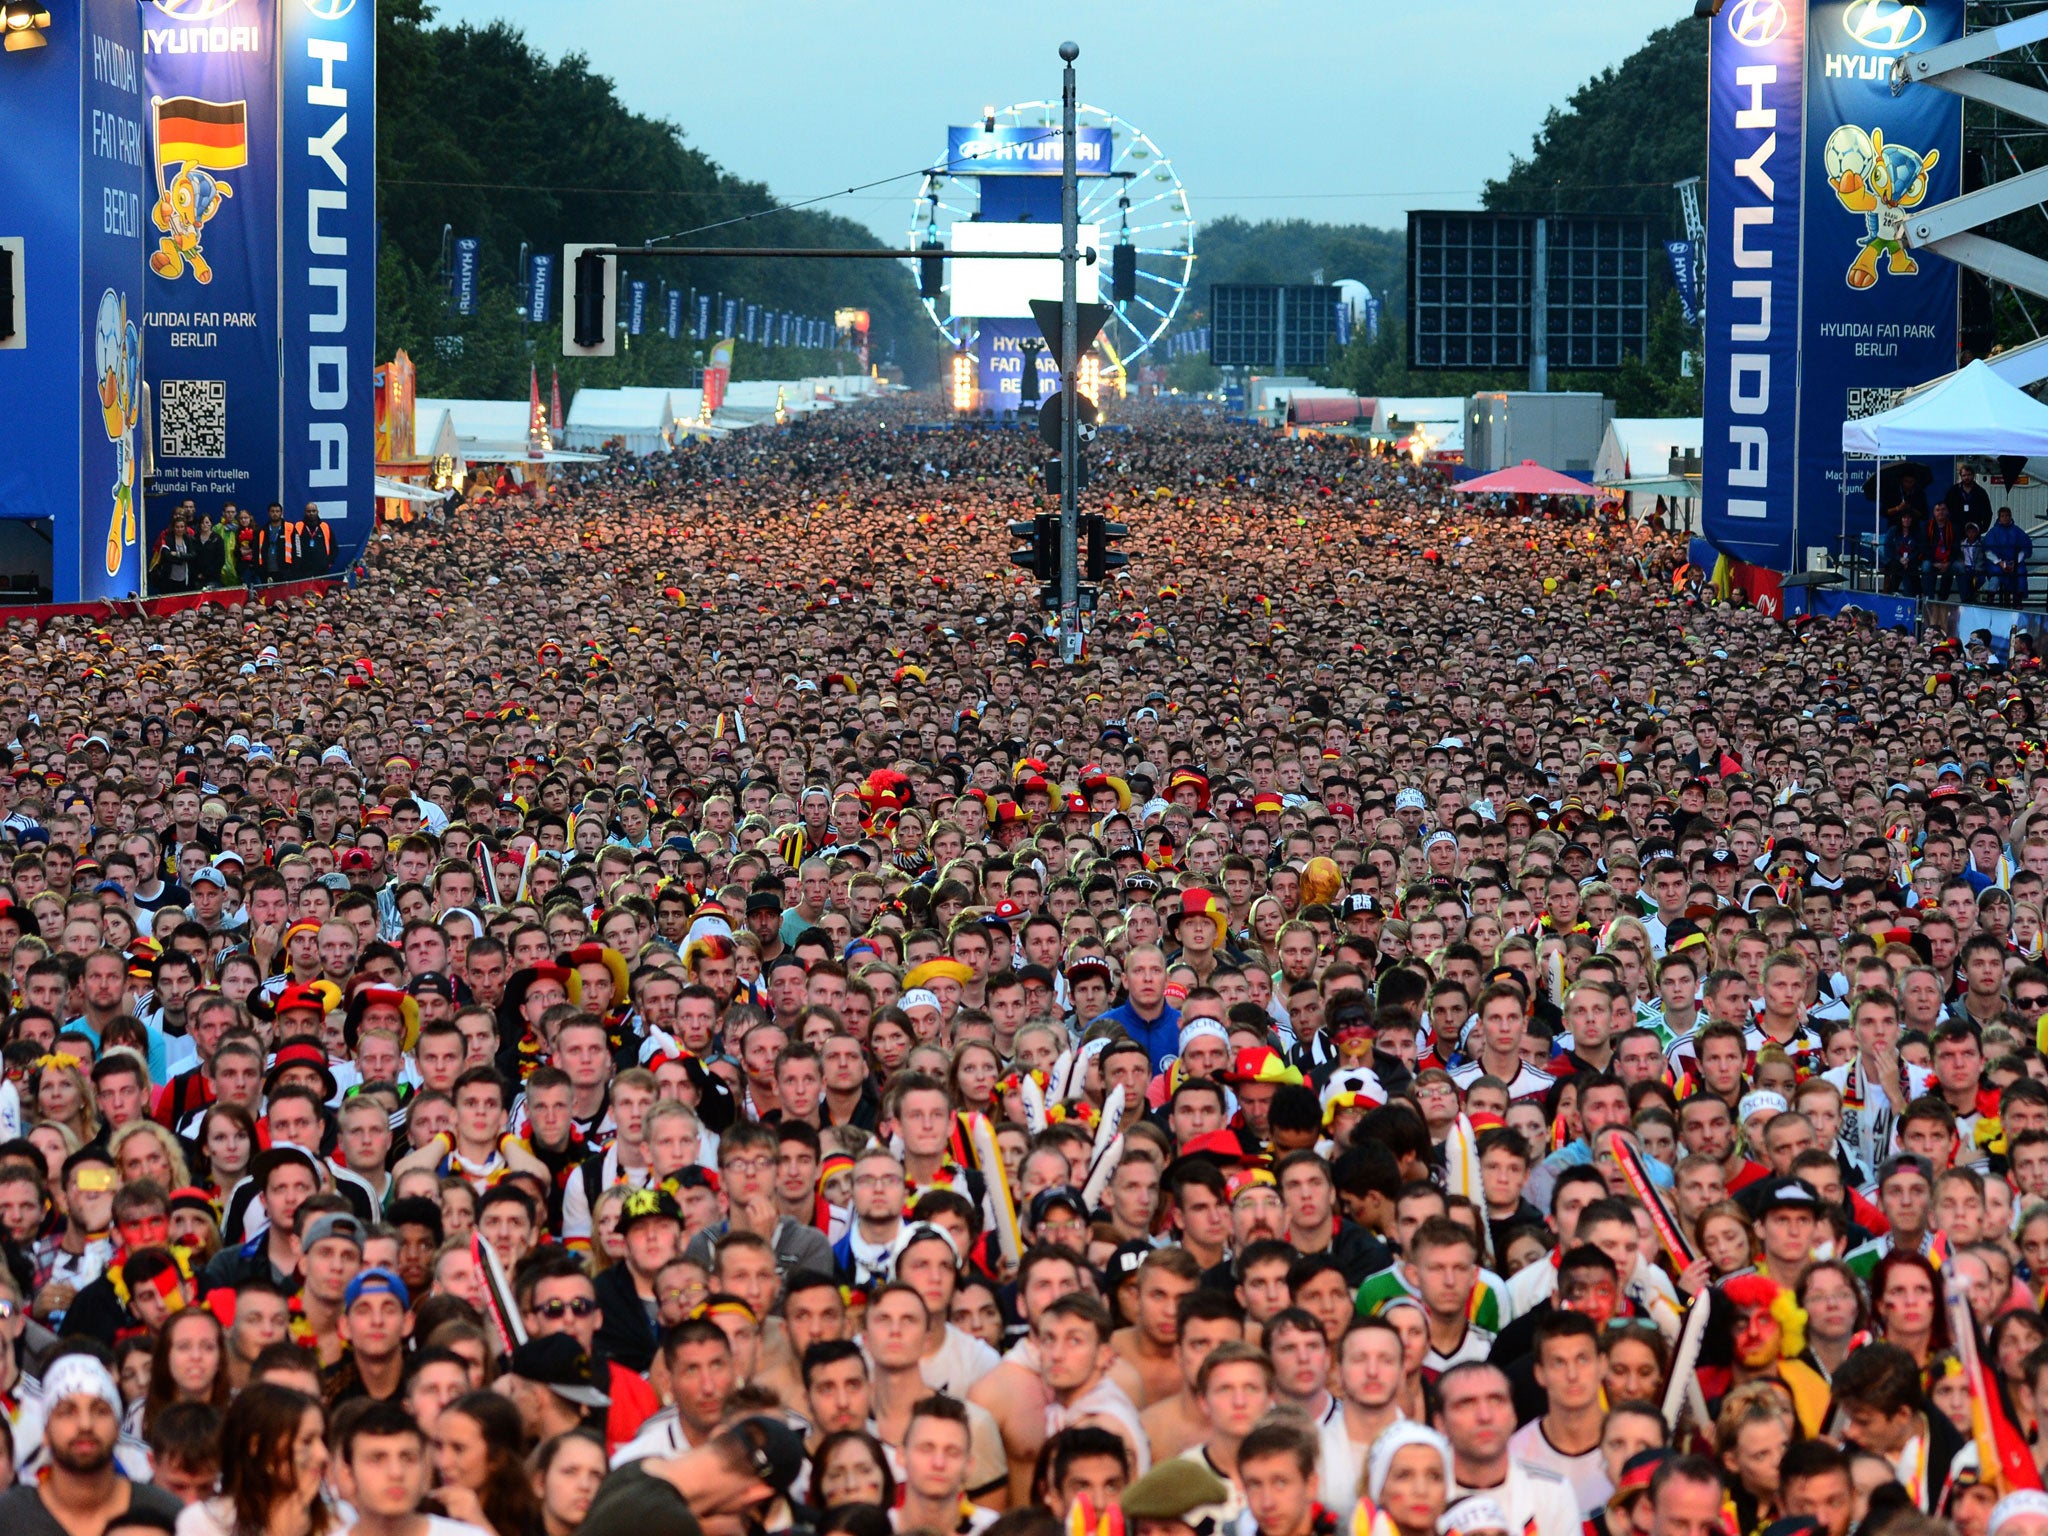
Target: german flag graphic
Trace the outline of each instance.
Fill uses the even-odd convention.
[[[234,169],[247,165],[246,101],[214,102],[195,97],[154,98],[157,147],[156,159],[159,167],[188,163],[212,170]]]

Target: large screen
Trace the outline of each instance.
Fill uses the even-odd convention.
[[[1408,236],[1408,311],[1409,367],[1416,369],[1519,369],[1529,366],[1528,346],[1536,285],[1537,218],[1522,213],[1410,212]],[[1645,354],[1653,258],[1649,220],[1634,216],[1562,215],[1545,219],[1545,332],[1550,366],[1567,369],[1613,369]]]
[[[1337,287],[1324,285],[1214,284],[1210,287],[1211,360],[1216,366],[1271,369],[1279,373],[1324,366],[1331,355],[1336,312],[1342,301]]]
[[[1059,300],[1062,296],[1062,267],[1058,258],[1062,234],[1058,224],[962,222],[953,225],[950,300],[952,315],[979,318],[1030,318],[1029,302],[1034,299]],[[1102,261],[1078,267],[1077,297],[1082,303],[1098,300]],[[1044,251],[1048,258],[1042,261],[962,259],[960,252]],[[1078,246],[1084,252],[1096,247],[1106,260],[1107,250],[1100,246],[1096,224],[1080,224]]]

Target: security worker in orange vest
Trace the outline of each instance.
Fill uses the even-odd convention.
[[[294,575],[300,579],[325,575],[330,568],[333,552],[332,530],[321,518],[317,504],[309,502],[306,506],[303,518],[296,528]]]

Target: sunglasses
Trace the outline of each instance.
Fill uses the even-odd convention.
[[[588,1317],[599,1311],[599,1305],[594,1299],[582,1297],[571,1299],[556,1298],[536,1305],[532,1309],[535,1315],[550,1321],[558,1321],[568,1315],[579,1319]]]

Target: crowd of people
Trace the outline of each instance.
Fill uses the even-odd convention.
[[[298,521],[288,521],[281,504],[271,503],[262,515],[225,499],[217,517],[188,498],[172,507],[169,520],[151,548],[147,566],[148,591],[153,596],[234,586],[257,586],[319,578],[333,573],[336,553],[334,530],[325,522],[316,503],[308,503]]]
[[[550,495],[379,534],[355,586],[288,603],[13,625],[0,692],[0,969],[0,1529],[42,1536],[533,1536],[843,1532],[851,1536],[1451,1536],[2048,1536],[2048,964],[2048,801],[2032,653],[1720,606],[1660,529],[1473,512],[1445,476],[1334,438],[1276,436],[1167,406],[1118,406],[1086,497],[1132,529],[1078,664],[1061,663],[1006,529],[1036,508],[1025,433],[921,430],[932,403],[897,397],[780,430],[598,464]]]

